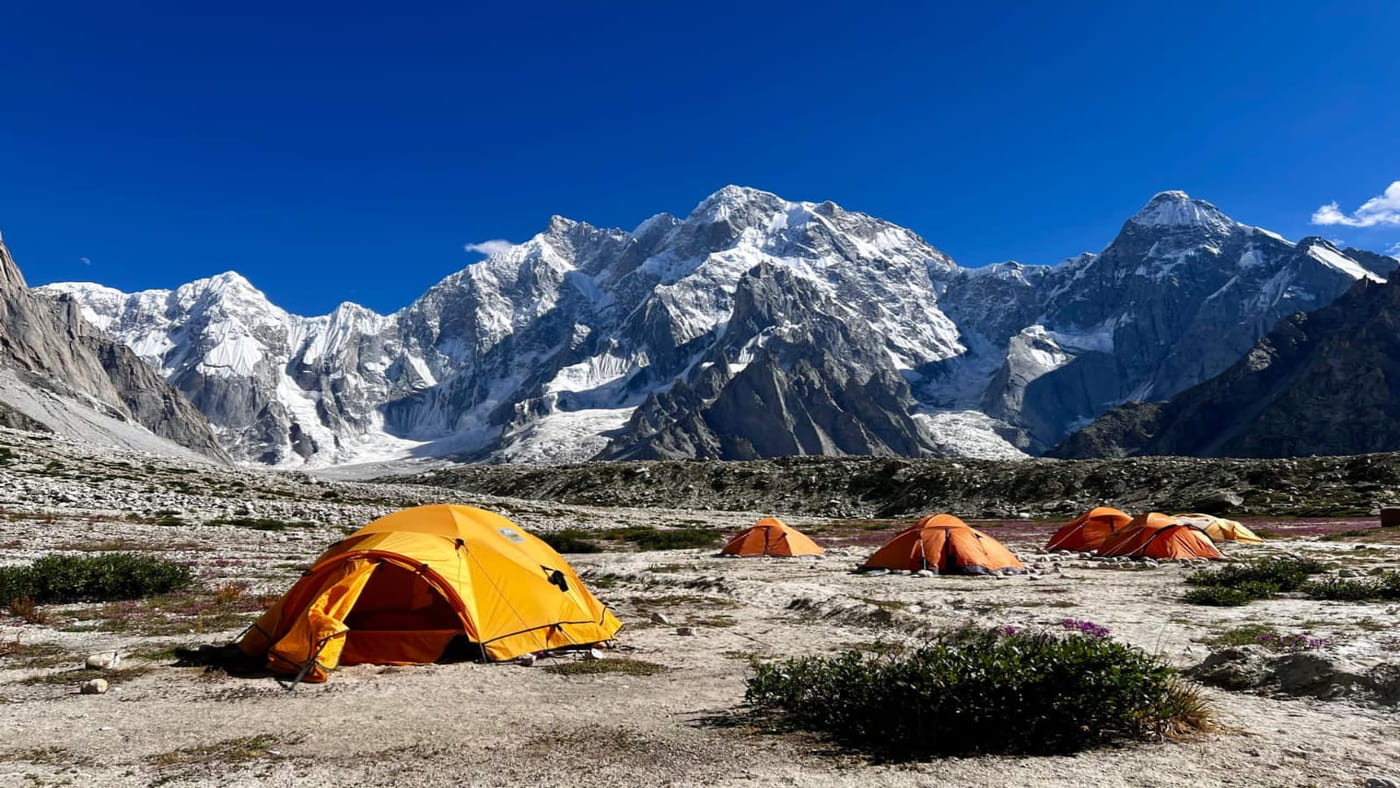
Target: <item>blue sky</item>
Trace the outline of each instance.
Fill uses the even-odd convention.
[[[1296,238],[1314,233],[1382,251],[1400,241],[1400,188],[1359,216],[1351,213],[1400,179],[1399,2],[1319,4],[1220,2],[1207,3],[1009,3],[983,8],[907,3],[516,3],[486,4],[73,2],[10,4],[1,30],[0,229],[30,281],[93,280],[127,290],[172,286],[229,269],[241,271],[285,309],[315,315],[351,299],[385,312],[401,307],[441,277],[481,258],[463,245],[498,238],[520,241],[543,229],[551,213],[628,229],[659,210],[682,214],[727,182],[760,187],[792,199],[833,201],[910,227],[967,266],[1008,259],[1044,264],[1103,246],[1154,192],[1175,187],[1211,201],[1238,219]],[[1344,218],[1314,226],[1313,213],[1334,201]]]

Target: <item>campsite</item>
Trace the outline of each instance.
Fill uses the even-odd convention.
[[[1185,604],[1186,578],[1202,564],[1105,559],[1042,549],[1069,518],[974,520],[968,524],[1014,551],[1031,572],[1019,575],[933,575],[852,571],[915,520],[784,515],[782,520],[826,548],[821,557],[721,557],[723,540],[755,525],[760,513],[581,505],[475,496],[425,485],[345,482],[222,470],[89,452],[79,445],[6,431],[3,438],[23,460],[5,465],[0,539],[8,566],[55,552],[87,556],[124,552],[188,563],[198,581],[189,591],[133,601],[41,605],[41,625],[8,616],[0,621],[0,639],[13,647],[0,660],[0,783],[45,785],[515,785],[526,779],[542,785],[911,785],[1178,785],[1354,785],[1396,773],[1400,733],[1393,701],[1363,691],[1345,678],[1396,663],[1396,603],[1323,601],[1288,593],[1234,608]],[[813,733],[769,726],[743,704],[752,665],[853,650],[877,656],[917,647],[929,633],[968,624],[1067,632],[1097,627],[1182,669],[1198,664],[1228,643],[1304,636],[1328,645],[1300,655],[1326,657],[1331,669],[1288,691],[1276,686],[1243,691],[1203,686],[1219,729],[1199,735],[1044,756],[978,755],[899,762],[880,759]],[[295,686],[271,673],[241,675],[177,659],[176,650],[228,643],[284,594],[328,547],[386,513],[445,500],[498,512],[527,532],[594,531],[600,551],[565,555],[576,574],[622,624],[613,647],[594,660],[578,653],[521,662],[340,666],[323,682]],[[1366,518],[1248,520],[1265,542],[1222,544],[1227,560],[1296,555],[1326,561],[1332,575],[1359,576],[1399,565],[1400,547]],[[614,532],[691,534],[714,532],[703,548],[607,537]],[[121,662],[108,670],[84,669],[87,657],[115,653]],[[105,694],[81,695],[78,686],[97,676],[111,682]]]

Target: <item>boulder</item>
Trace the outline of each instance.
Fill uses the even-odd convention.
[[[105,652],[89,656],[85,662],[86,669],[93,670],[108,670],[116,668],[120,663],[121,657],[119,652],[114,651],[112,652]]]
[[[104,679],[97,678],[83,682],[80,686],[80,693],[85,695],[94,694],[103,694],[107,692],[110,684]]]
[[[1240,494],[1231,490],[1215,490],[1191,503],[1191,509],[1203,513],[1217,515],[1226,513],[1243,504],[1244,500]]]
[[[1268,679],[1269,673],[1265,652],[1257,646],[1237,646],[1213,652],[1200,664],[1186,671],[1187,675],[1202,683],[1234,690],[1252,689],[1264,685]]]

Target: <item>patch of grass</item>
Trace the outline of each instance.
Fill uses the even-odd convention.
[[[582,529],[566,529],[560,531],[540,533],[536,535],[557,552],[564,553],[584,554],[602,552],[603,548],[594,540],[592,532]]]
[[[1272,626],[1260,624],[1245,624],[1225,631],[1211,637],[1197,641],[1216,649],[1236,646],[1255,645],[1259,643],[1262,636],[1278,636],[1277,630]]]
[[[1301,589],[1309,598],[1339,601],[1383,601],[1400,600],[1400,572],[1387,571],[1373,577],[1353,579],[1330,577],[1308,583]]]
[[[133,666],[106,670],[79,668],[34,676],[24,680],[22,683],[28,685],[56,685],[77,684],[91,679],[100,678],[106,679],[112,685],[153,672],[153,668],[148,666]]]
[[[79,657],[66,651],[62,646],[52,643],[42,643],[22,644],[18,636],[11,641],[0,641],[0,659],[4,659],[6,667],[17,669],[41,669],[55,667],[62,664],[79,661]]]
[[[705,616],[691,617],[687,618],[687,625],[698,627],[721,628],[736,626],[737,621],[734,617],[725,615],[716,615],[714,616]]]
[[[44,625],[48,623],[49,619],[47,612],[42,610],[30,596],[23,596],[11,600],[5,609],[12,615],[31,625]]]
[[[656,675],[671,670],[666,666],[647,661],[627,658],[597,659],[571,661],[548,665],[543,669],[552,674],[568,676],[581,675],[620,674],[638,676]]]
[[[272,734],[257,735],[226,740],[212,744],[187,747],[151,756],[146,759],[147,763],[156,767],[177,767],[208,764],[237,765],[265,758],[276,757],[270,750],[279,743],[289,743]]]
[[[9,762],[28,763],[37,765],[70,766],[77,764],[78,759],[72,751],[57,746],[46,746],[0,753],[0,762]]]
[[[1371,617],[1367,616],[1354,622],[1355,626],[1364,631],[1373,632],[1390,630],[1390,626]]]
[[[317,524],[306,521],[285,521],[273,518],[235,517],[231,518],[217,518],[203,522],[205,526],[229,526],[266,531],[284,531],[290,529],[300,529],[315,528]]]
[[[1202,586],[1190,589],[1183,595],[1183,600],[1190,604],[1227,607],[1232,606],[1244,606],[1255,600],[1270,598],[1279,591],[1278,587],[1269,583],[1252,582],[1231,586]]]
[[[1213,715],[1209,705],[1160,658],[1108,638],[967,628],[949,633],[915,650],[895,655],[874,655],[853,650],[834,657],[810,657],[757,666],[745,692],[748,703],[795,727],[824,733],[844,743],[897,760],[993,752],[1023,754],[1069,753],[1115,742],[1157,736],[1177,736],[1208,729]]]

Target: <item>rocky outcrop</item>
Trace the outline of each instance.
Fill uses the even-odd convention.
[[[1158,406],[1128,406],[1114,409],[1052,451],[1060,457],[1117,456],[1128,454],[1263,457],[1356,454],[1400,449],[1400,426],[1393,417],[1400,409],[1400,279],[1382,285],[1367,279],[1327,307],[1311,313],[1298,313],[1281,322],[1239,361],[1217,377],[1188,390]]]
[[[84,321],[76,300],[43,298],[30,291],[7,248],[0,242],[0,364],[13,376],[11,385],[33,389],[41,399],[63,401],[82,411],[92,411],[101,417],[138,425],[152,434],[216,460],[228,460],[201,414],[158,374],[124,346],[113,341]],[[26,428],[40,423],[51,429],[61,429],[27,406],[32,398],[11,394],[6,424]]]

